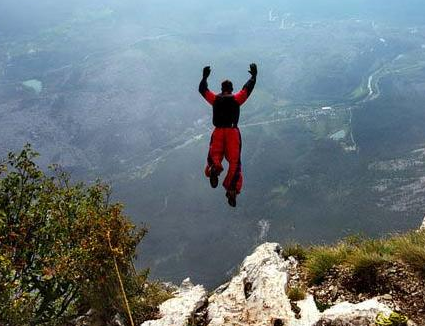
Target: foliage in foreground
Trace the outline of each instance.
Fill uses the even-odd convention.
[[[298,245],[288,245],[283,252],[302,256],[301,264],[305,270],[311,284],[318,284],[322,282],[331,269],[337,266],[348,266],[355,277],[367,285],[373,283],[379,267],[388,262],[401,261],[408,265],[425,278],[425,231],[413,231],[409,233],[401,235],[395,235],[381,239],[366,239],[359,237],[350,237],[334,245],[324,246],[312,246],[308,248],[302,248]]]
[[[146,233],[146,228],[137,228],[123,215],[121,204],[109,204],[109,188],[100,182],[88,187],[82,184],[71,184],[69,176],[56,167],[52,167],[51,176],[45,175],[32,160],[38,155],[28,145],[18,154],[10,153],[7,158],[0,166],[0,325],[61,325],[92,308],[96,309],[105,322],[118,312],[123,318],[127,316],[120,290],[114,263],[115,257],[136,323],[152,316],[158,303],[167,298],[168,294],[160,285],[147,283],[147,271],[136,272],[132,262],[135,256],[136,247]],[[107,238],[110,232],[111,250]]]

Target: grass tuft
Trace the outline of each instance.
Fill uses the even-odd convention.
[[[354,278],[354,285],[358,292],[365,292],[375,284],[376,284],[378,273],[378,268],[384,264],[389,259],[384,256],[376,252],[364,250],[366,248],[362,248],[357,250],[353,251],[347,259],[347,264],[351,267],[352,271],[352,275]]]
[[[369,252],[362,249],[354,252],[350,255],[347,262],[351,265],[352,269],[354,275],[360,276],[371,272],[369,271],[375,270],[388,260],[387,258],[375,252]]]
[[[348,254],[348,247],[344,243],[340,243],[334,247],[322,246],[312,247],[306,256],[306,260],[304,265],[307,271],[307,273],[310,279],[311,283],[318,284],[322,282],[324,278],[331,268],[341,264],[346,258]]]
[[[298,260],[300,262],[301,262],[305,261],[307,253],[307,250],[302,246],[300,244],[290,243],[291,244],[287,244],[283,247],[282,254],[282,258],[287,259],[291,256]]]
[[[425,277],[425,232],[423,231],[421,232],[413,232],[403,236],[398,237],[393,241],[396,247],[396,254],[397,258],[409,265],[415,270],[420,273]]]
[[[375,278],[377,270],[380,266],[386,262],[391,261],[393,255],[395,251],[394,245],[388,240],[366,240],[361,243],[353,250],[352,250],[347,258],[347,262],[352,268],[353,275],[367,283]]]
[[[307,275],[310,284],[320,284],[332,268],[339,266],[346,266],[350,267],[352,275],[358,280],[358,284],[362,284],[366,286],[373,283],[377,275],[378,268],[386,263],[401,261],[409,265],[415,270],[421,273],[425,279],[425,231],[413,231],[409,233],[401,235],[397,234],[381,239],[366,239],[365,237],[357,235],[349,237],[334,245],[326,246],[314,246],[306,248],[296,244],[287,245],[283,250],[283,257],[293,256],[300,261]]]
[[[306,290],[303,288],[299,286],[295,286],[290,288],[289,288],[287,292],[287,297],[288,295],[289,300],[293,301],[297,301],[304,300],[306,296]]]

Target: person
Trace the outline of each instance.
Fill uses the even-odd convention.
[[[211,72],[211,68],[207,66],[203,68],[203,77],[199,86],[199,92],[213,108],[212,121],[215,128],[211,136],[206,168],[205,169],[205,175],[209,178],[211,187],[216,188],[219,182],[218,178],[223,170],[222,162],[225,157],[229,164],[227,174],[224,180],[223,185],[226,190],[226,196],[230,206],[236,207],[236,197],[241,192],[243,181],[241,161],[241,153],[242,143],[240,131],[238,127],[238,123],[240,114],[240,106],[244,104],[252,92],[256,83],[257,67],[255,63],[251,63],[249,72],[251,77],[239,92],[233,95],[233,83],[229,80],[223,80],[221,87],[221,93],[217,94],[209,90],[207,80]]]

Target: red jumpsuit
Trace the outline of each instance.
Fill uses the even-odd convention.
[[[215,128],[212,134],[205,173],[209,178],[212,166],[218,174],[223,171],[222,161],[224,157],[229,162],[229,166],[227,174],[223,184],[224,188],[229,191],[235,190],[238,195],[242,188],[243,180],[241,162],[241,149],[242,145],[241,136],[238,126],[238,122],[240,113],[240,106],[247,100],[255,85],[256,81],[256,77],[251,77],[239,92],[235,94],[227,94],[225,93],[215,94],[208,89],[207,81],[204,77],[199,86],[199,91],[209,104],[213,105],[213,124]]]

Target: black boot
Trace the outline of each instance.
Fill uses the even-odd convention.
[[[216,188],[218,185],[219,180],[218,179],[218,175],[219,175],[215,169],[214,166],[212,166],[210,172],[210,179],[209,177],[211,187],[214,188]]]
[[[228,204],[232,207],[236,207],[236,199],[237,193],[236,195],[236,190],[229,190],[226,192],[226,196],[228,199]]]

